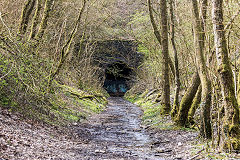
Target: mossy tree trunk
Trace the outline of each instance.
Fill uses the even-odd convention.
[[[237,100],[235,96],[233,78],[232,71],[228,55],[227,43],[226,42],[224,27],[223,22],[223,0],[212,0],[212,16],[214,35],[214,40],[216,48],[216,53],[217,63],[218,67],[217,70],[220,76],[221,85],[223,98],[224,100],[224,104],[225,114],[223,124],[223,132],[221,135],[221,137],[223,141],[223,146],[227,149],[231,149],[240,150],[240,142],[239,137],[240,139],[239,120],[239,110]]]
[[[239,71],[238,79],[238,83],[237,94],[237,99],[239,105],[240,103],[240,73]]]
[[[205,31],[202,29],[205,27],[202,27],[199,12],[198,5],[198,1],[196,0],[192,0],[192,6],[194,18],[194,32],[196,51],[196,56],[197,66],[199,71],[200,81],[201,79],[202,90],[201,105],[200,103],[201,108],[200,119],[200,135],[204,138],[210,139],[212,135],[211,122],[210,118],[211,102],[211,84],[209,80],[208,70],[207,70],[204,53],[204,43],[205,39],[204,36]]]
[[[200,79],[198,73],[196,72],[193,76],[192,81],[192,85],[188,88],[181,101],[178,113],[175,119],[174,120],[177,125],[183,127],[187,125],[187,123],[188,113],[190,108],[195,95],[197,91],[200,84]]]
[[[30,16],[34,8],[34,7],[36,0],[28,0],[23,7],[20,19],[20,24],[18,30],[18,34],[20,35],[24,35],[26,33],[28,26],[30,18]]]
[[[32,22],[31,30],[29,36],[29,40],[33,39],[33,37],[34,39],[37,31],[37,27],[40,14],[40,13],[42,6],[42,0],[37,0],[36,10],[35,11]]]
[[[175,88],[174,101],[171,113],[171,116],[174,118],[176,115],[179,109],[179,100],[180,84],[181,86],[180,81],[179,69],[178,62],[178,55],[175,42],[175,22],[174,7],[174,0],[170,0],[169,2],[170,10],[170,21],[171,37],[171,41],[173,49],[174,54],[175,66]]]
[[[170,91],[169,72],[169,59],[168,40],[168,19],[167,4],[166,0],[160,0],[160,10],[161,28],[161,32],[162,54],[163,60],[162,65],[163,83],[163,96],[162,109],[161,114],[167,114],[169,113],[171,109],[170,102]]]
[[[38,41],[41,40],[47,27],[48,20],[50,15],[51,8],[53,4],[54,0],[46,0],[45,3],[43,15],[41,22],[39,26],[39,28],[37,34],[36,33],[36,38]]]
[[[193,100],[192,104],[188,113],[188,121],[192,126],[194,123],[194,118],[193,118],[197,109],[198,108],[201,101],[202,88],[201,84],[198,88],[198,90]]]

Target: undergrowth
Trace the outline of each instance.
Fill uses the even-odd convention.
[[[144,113],[142,117],[143,124],[150,127],[163,130],[179,130],[190,131],[194,131],[193,129],[180,127],[176,126],[172,120],[170,115],[165,116],[161,115],[160,110],[161,112],[162,107],[160,102],[158,101],[159,95],[159,91],[152,91],[146,90],[146,91],[140,94],[136,94],[128,93],[126,94],[125,98],[131,102],[137,105],[142,109]]]
[[[204,141],[206,142],[200,141],[196,141],[195,144],[191,145],[193,146],[190,151],[191,152],[191,156],[195,158],[193,159],[203,159],[220,160],[236,160],[240,159],[240,157],[238,153],[230,152],[229,153],[221,151],[222,150],[215,149],[214,144],[213,145],[212,141]]]
[[[155,101],[155,97],[157,96],[158,92],[155,92],[149,95],[151,91],[147,90],[145,92],[137,94],[130,93],[128,92],[125,96],[126,99],[133,103],[137,105],[142,109],[144,113],[142,117],[143,124],[152,128],[164,130],[175,130],[192,131],[196,131],[196,130],[189,128],[180,128],[174,125],[172,121],[170,116],[162,116],[160,113],[161,109],[161,105],[160,103]],[[191,145],[191,150],[188,151],[191,153],[191,157],[195,157],[192,159],[220,159],[224,160],[226,159],[230,159],[234,160],[236,159],[240,159],[240,158],[239,154],[235,153],[227,153],[215,148],[213,141],[211,140],[207,141],[201,140],[203,139],[198,139],[197,141],[192,144]]]
[[[18,113],[23,118],[30,119],[34,121],[39,121],[54,125],[63,125],[67,123],[76,122],[86,119],[90,114],[102,112],[107,102],[106,97],[105,99],[106,93],[104,93],[100,90],[95,88],[91,88],[91,92],[80,90],[75,82],[71,81],[72,85],[66,85],[60,80],[66,78],[64,74],[58,74],[58,80],[54,80],[50,90],[48,84],[49,76],[54,68],[53,67],[54,62],[47,58],[39,56],[36,49],[33,49],[31,45],[27,43],[23,44],[21,42],[9,40],[8,49],[4,49],[5,44],[0,42],[0,107],[4,108],[12,112]]]

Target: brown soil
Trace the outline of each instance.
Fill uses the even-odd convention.
[[[140,108],[120,98],[109,98],[109,104],[106,110],[100,114],[92,117],[86,122],[79,124],[74,124],[66,129],[51,127],[34,123],[34,124],[21,120],[16,116],[10,114],[5,110],[0,110],[0,160],[33,160],[37,159],[42,160],[50,159],[55,160],[94,160],[105,159],[118,160],[123,159],[138,160],[145,159],[143,160],[187,159],[191,157],[190,152],[191,145],[190,144],[197,136],[195,132],[175,131],[158,131],[144,128],[141,124],[141,118],[142,112]]]

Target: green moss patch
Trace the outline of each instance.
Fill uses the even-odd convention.
[[[180,129],[176,127],[171,120],[170,116],[165,116],[161,115],[162,104],[156,102],[155,100],[159,95],[159,93],[155,91],[156,92],[148,91],[150,90],[146,90],[145,92],[139,95],[134,95],[136,96],[130,95],[126,96],[125,98],[129,100],[131,102],[136,104],[141,107],[144,113],[142,117],[142,120],[144,125],[163,130],[171,130]]]

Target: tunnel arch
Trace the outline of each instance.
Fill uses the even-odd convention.
[[[134,73],[133,69],[129,67],[126,63],[120,62],[117,62],[110,64],[106,67],[105,72],[105,79],[104,84],[103,86],[110,95],[111,96],[122,96],[129,90],[131,86],[132,78],[130,77],[133,77]]]
[[[75,49],[72,56],[72,61],[76,62],[76,66],[85,54],[78,55],[82,52],[89,52],[90,58],[89,56],[91,66],[95,66],[98,70],[94,73],[98,76],[99,84],[112,96],[123,96],[126,92],[128,90],[132,87],[135,82],[136,78],[136,74],[139,67],[142,63],[144,58],[144,54],[138,51],[138,42],[134,40],[122,39],[120,40],[116,39],[111,40],[102,40],[84,41],[82,46],[79,42],[75,44]],[[91,45],[91,49],[87,48],[85,44]],[[116,87],[109,88],[114,85]]]

